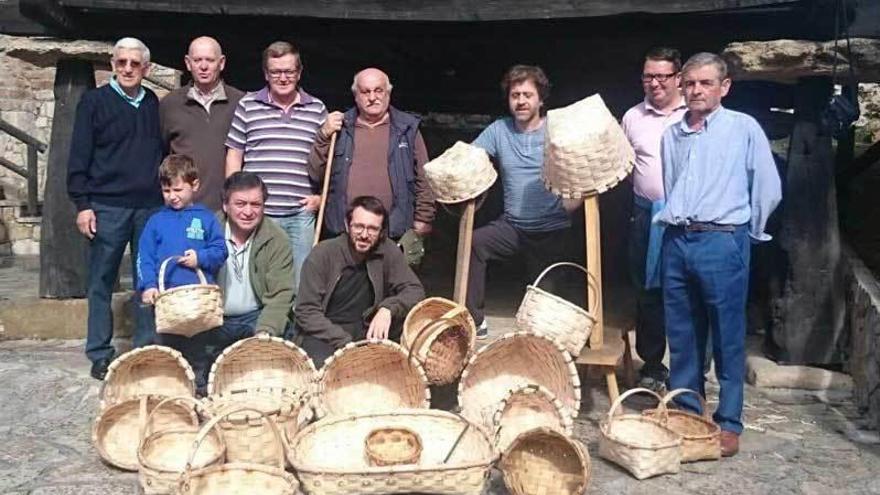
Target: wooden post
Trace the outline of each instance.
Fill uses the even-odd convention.
[[[33,217],[41,215],[37,205],[38,203],[38,151],[36,146],[32,144],[28,144],[27,149],[27,215]]]
[[[338,133],[334,132],[331,137],[326,167],[325,168],[324,179],[322,187],[322,191],[315,228],[315,233],[313,242],[313,246],[315,246],[319,243],[324,219],[327,197],[328,197],[330,177],[335,149],[336,140]]]
[[[604,344],[604,323],[602,289],[601,242],[599,203],[598,195],[594,195],[584,200],[587,271],[593,276],[596,282],[596,288],[594,292],[588,285],[588,306],[590,301],[596,301],[596,315],[597,320],[592,330],[589,341],[590,348],[596,350],[601,348]]]
[[[455,302],[462,305],[466,304],[468,278],[471,251],[476,200],[472,199],[466,202],[462,215],[460,219],[455,277],[453,298]]]

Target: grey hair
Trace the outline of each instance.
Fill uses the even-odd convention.
[[[353,78],[353,82],[351,86],[351,90],[353,94],[357,94],[357,82],[358,76],[364,71],[360,71],[355,74]],[[387,74],[383,72],[385,76],[386,90],[390,92],[393,88],[390,78]]]
[[[725,80],[728,76],[728,67],[726,62],[717,54],[705,52],[700,52],[690,57],[682,67],[681,71],[683,75],[691,70],[708,65],[713,65],[718,71],[720,80]]]
[[[115,58],[119,50],[126,49],[137,50],[141,52],[143,60],[142,61],[145,65],[150,63],[150,50],[141,40],[131,37],[125,37],[118,40],[113,47],[113,58]]]

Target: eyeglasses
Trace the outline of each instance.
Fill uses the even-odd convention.
[[[667,82],[671,78],[675,76],[679,72],[672,72],[674,73],[660,74],[642,74],[641,78],[642,82],[646,83],[650,83],[655,78],[660,84]]]
[[[296,76],[300,71],[299,69],[295,69],[279,70],[269,70],[267,71],[269,75],[272,79],[281,79],[283,75],[288,78],[292,78]]]
[[[381,227],[373,226],[372,225],[368,226],[361,224],[350,224],[350,230],[354,235],[359,235],[366,231],[367,235],[374,236],[378,235],[381,230]]]

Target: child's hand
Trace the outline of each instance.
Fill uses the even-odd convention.
[[[185,251],[184,255],[179,259],[179,264],[191,269],[196,269],[198,265],[198,257],[196,251],[191,249]]]
[[[142,292],[142,302],[146,304],[154,304],[159,294],[159,290],[155,288],[151,288],[146,290]]]

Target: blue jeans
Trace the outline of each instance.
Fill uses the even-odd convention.
[[[294,286],[295,292],[298,288],[302,264],[310,252],[314,242],[316,217],[314,212],[304,210],[299,213],[290,216],[276,217],[270,217],[287,235],[290,241],[293,252],[294,274]]]
[[[134,287],[138,286],[136,264],[139,239],[148,218],[156,210],[152,208],[131,208],[94,204],[92,208],[96,217],[96,233],[90,244],[88,286],[87,290],[88,308],[86,355],[93,362],[105,359],[112,359],[115,352],[111,342],[113,335],[113,320],[111,306],[112,294],[126,245],[130,245],[130,249]],[[155,326],[151,309],[140,304],[139,292],[133,294],[134,322],[133,347],[139,347],[151,344],[155,341]]]
[[[719,404],[712,418],[724,430],[740,434],[743,428],[741,420],[743,401],[745,370],[745,356],[746,304],[748,289],[750,242],[747,226],[737,226],[734,232],[689,232],[680,227],[668,227],[664,236],[662,260],[662,278],[666,328],[670,351],[670,388],[690,388],[705,396],[703,365],[710,330],[716,375],[720,386]],[[675,400],[683,408],[700,413],[700,405],[696,398],[687,395]]]

